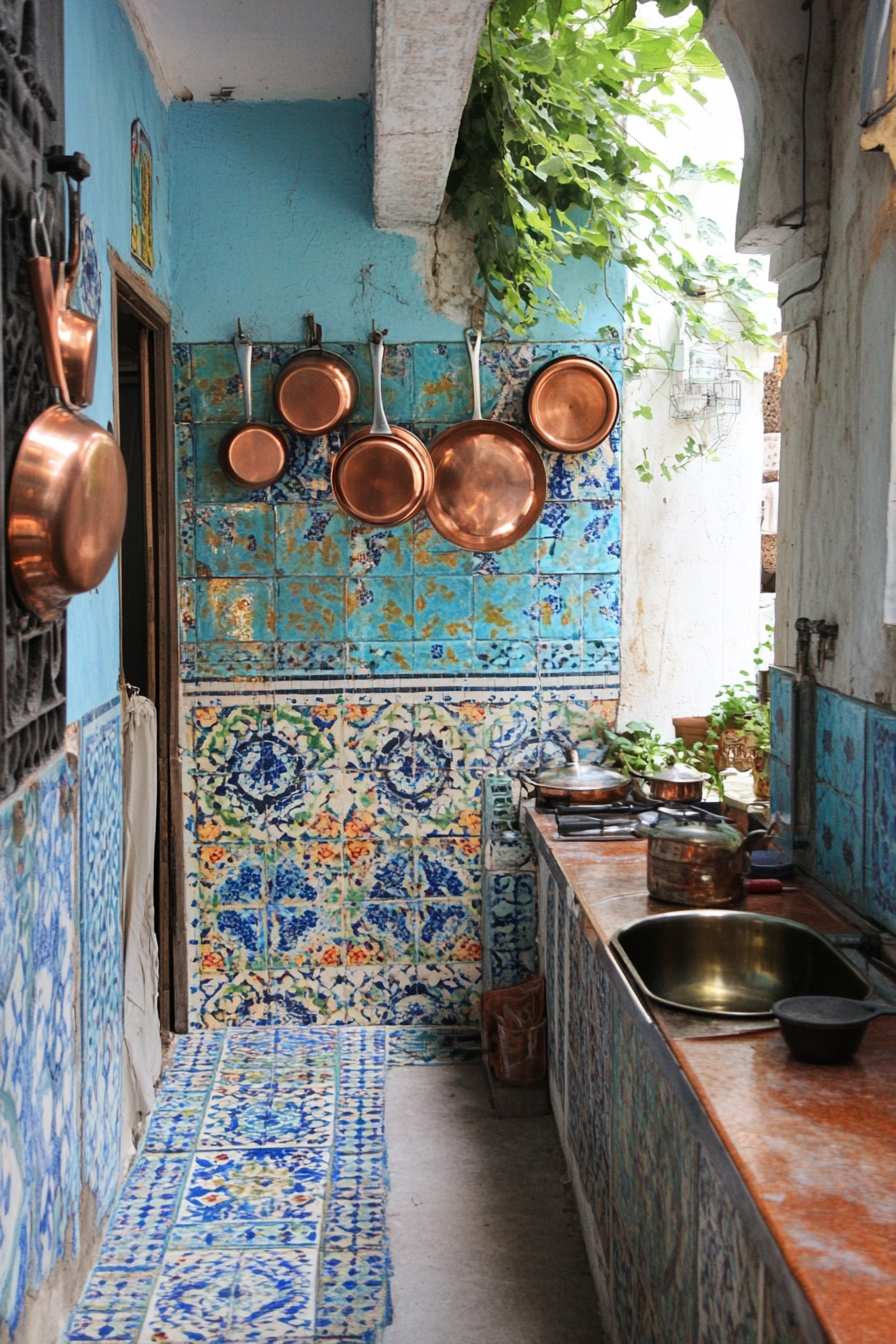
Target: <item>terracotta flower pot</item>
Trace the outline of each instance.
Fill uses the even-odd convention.
[[[770,752],[756,749],[753,754],[752,770],[754,791],[756,798],[763,800],[768,800],[770,796]]]
[[[685,747],[689,749],[694,747],[698,743],[705,741],[709,726],[708,718],[704,716],[673,718],[673,726],[675,737],[681,739]]]

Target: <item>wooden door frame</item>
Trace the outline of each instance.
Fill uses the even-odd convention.
[[[111,306],[114,424],[118,436],[120,421],[118,382],[118,304],[131,310],[140,322],[154,333],[152,365],[154,400],[149,408],[150,424],[143,424],[143,440],[156,450],[146,482],[146,504],[151,516],[148,560],[157,609],[150,612],[150,660],[158,669],[158,685],[143,690],[155,697],[158,734],[158,792],[160,851],[159,891],[162,895],[159,913],[159,1012],[161,1029],[182,1033],[188,1031],[188,971],[184,874],[182,785],[179,732],[180,690],[177,572],[177,521],[170,309],[154,294],[144,278],[127,265],[110,245],[107,253],[111,272]]]

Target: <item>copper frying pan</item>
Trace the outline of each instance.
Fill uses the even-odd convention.
[[[219,462],[226,477],[236,485],[248,490],[264,489],[282,476],[287,464],[288,448],[284,434],[269,423],[253,420],[251,378],[252,356],[252,342],[244,336],[239,319],[234,342],[244,394],[245,422],[231,430],[220,443],[219,450]]]
[[[313,314],[306,317],[308,332],[306,348],[292,357],[279,374],[274,389],[274,402],[281,416],[295,430],[309,436],[323,435],[343,424],[349,417],[358,399],[359,387],[357,375],[345,359],[322,348],[322,334],[320,324],[315,324]]]
[[[435,530],[459,547],[473,551],[499,551],[513,544],[528,532],[541,512],[547,493],[546,473],[540,453],[523,431],[502,422],[482,419],[479,368],[481,333],[471,328],[465,332],[473,379],[473,419],[444,430],[432,443],[431,452],[435,474],[433,493],[426,510]]]
[[[72,595],[93,589],[105,578],[117,553],[124,527],[127,502],[127,477],[120,451],[112,435],[71,406],[59,340],[57,295],[50,257],[34,257],[29,265],[50,382],[58,390],[62,403],[53,405],[39,415],[25,434],[15,459],[9,486],[7,532],[12,579],[21,602],[42,621],[52,620],[64,610]],[[42,218],[43,204],[36,192],[32,203],[39,222]]]
[[[388,333],[374,330],[369,341],[373,375],[374,413],[372,426],[349,439],[334,460],[331,471],[333,493],[341,507],[351,516],[361,521],[382,526],[395,526],[408,520],[426,506],[433,487],[433,468],[429,453],[421,440],[409,431],[399,427],[391,428],[386,419],[382,398],[383,337]]]
[[[565,453],[576,454],[592,449],[608,437],[616,422],[619,412],[619,396],[614,380],[607,370],[596,361],[578,354],[558,357],[540,369],[531,380],[527,389],[525,406],[528,423],[535,434],[546,446]]]

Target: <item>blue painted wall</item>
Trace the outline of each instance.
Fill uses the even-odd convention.
[[[138,48],[128,21],[115,0],[65,0],[66,148],[83,152],[91,163],[93,173],[83,187],[83,208],[93,221],[102,271],[102,302],[95,401],[87,414],[103,425],[113,417],[113,389],[110,296],[111,286],[106,247],[110,244],[126,262],[130,262],[130,128],[135,117],[141,119],[153,145],[155,173],[154,214],[156,261],[154,274],[144,276],[166,303],[169,292],[168,189],[168,111],[157,95],[145,58]],[[116,694],[119,662],[118,572],[116,564],[97,591],[72,599],[68,617],[68,718],[70,723]]]
[[[365,337],[373,320],[389,328],[392,341],[457,341],[461,328],[431,310],[414,269],[416,243],[407,237],[374,229],[372,203],[373,134],[370,107],[360,99],[334,102],[199,104],[172,103],[170,110],[170,144],[172,168],[172,294],[176,340],[211,341],[231,340],[237,315],[257,341],[293,340],[303,335],[302,314],[313,310],[331,341],[356,341]],[[542,340],[593,338],[604,325],[620,326],[625,276],[619,271],[608,275],[609,298],[600,269],[581,261],[566,267],[557,287],[573,307],[581,300],[587,309],[584,322],[578,329],[552,320],[540,323],[535,334]]]

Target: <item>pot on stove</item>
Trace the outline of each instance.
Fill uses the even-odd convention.
[[[756,830],[745,836],[722,819],[691,811],[664,814],[654,826],[636,826],[636,834],[647,839],[647,884],[650,895],[663,902],[694,907],[724,906],[732,904],[743,896],[743,879],[749,868],[749,850],[757,843],[766,839],[766,830]]]
[[[541,771],[535,778],[520,771],[520,780],[535,790],[536,806],[548,808],[579,804],[605,804],[619,801],[627,797],[632,781],[620,772],[597,765],[580,763],[576,748],[565,748],[565,765]]]
[[[711,777],[682,762],[677,762],[652,776],[643,775],[639,772],[633,772],[638,780],[637,788],[648,800],[659,802],[701,802],[704,785]]]

